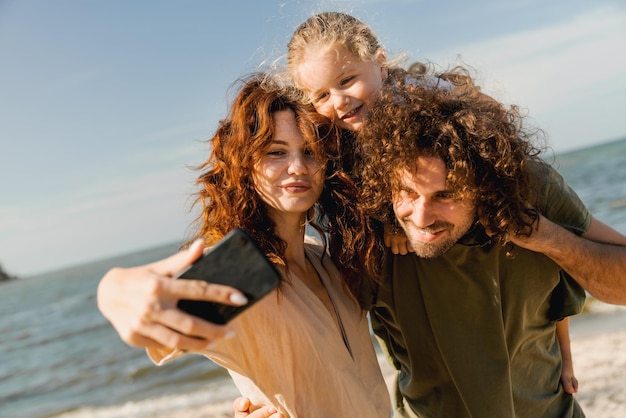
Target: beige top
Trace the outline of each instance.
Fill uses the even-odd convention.
[[[236,334],[235,338],[218,342],[211,350],[202,353],[223,367],[227,368],[240,392],[255,404],[272,404],[288,417],[332,417],[389,418],[391,409],[388,392],[380,370],[372,343],[366,316],[342,284],[340,274],[328,256],[321,260],[323,248],[317,241],[307,238],[306,247],[307,256],[317,271],[337,312],[339,321],[335,319],[319,298],[295,276],[291,275],[291,283],[284,283],[280,292],[274,291],[229,323]],[[150,357],[159,365],[183,354],[180,352],[163,352],[148,350]]]

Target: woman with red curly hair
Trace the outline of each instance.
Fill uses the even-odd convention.
[[[128,269],[114,269],[102,278],[98,295],[99,307],[128,344],[146,347],[154,362],[162,364],[189,351],[205,355],[228,370],[240,391],[256,405],[270,406],[286,416],[331,416],[388,417],[391,411],[387,389],[381,374],[372,343],[366,316],[349,290],[356,282],[361,260],[355,250],[341,245],[344,237],[358,235],[366,238],[360,226],[364,219],[354,204],[358,191],[350,177],[338,169],[341,149],[338,133],[328,119],[316,113],[312,107],[299,104],[265,75],[259,74],[246,80],[211,141],[212,153],[202,166],[196,203],[202,206],[196,237],[210,247],[235,228],[241,228],[250,234],[281,273],[281,283],[278,288],[227,324],[235,337],[221,338],[213,332],[215,326],[176,309],[176,299],[199,299],[183,289],[189,280],[173,280],[164,272],[149,271],[150,266]],[[307,225],[318,231],[321,242],[304,236]],[[326,242],[328,235],[331,251],[328,255]],[[210,287],[204,299],[209,300]]]

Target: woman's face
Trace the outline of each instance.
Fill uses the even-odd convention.
[[[270,214],[276,223],[276,217],[291,214],[297,215],[299,220],[315,204],[322,192],[324,179],[324,170],[307,144],[302,134],[297,127],[294,112],[290,110],[273,113],[273,121],[275,128],[275,135],[270,144],[253,168],[253,178],[255,189],[263,201],[268,205]]]
[[[296,76],[300,85],[318,112],[335,121],[339,127],[353,131],[358,131],[364,124],[372,104],[382,87],[383,79],[386,69],[377,62],[373,61],[363,61],[357,56],[352,54],[344,46],[328,46],[320,48],[309,46],[306,52],[302,63],[296,67]]]

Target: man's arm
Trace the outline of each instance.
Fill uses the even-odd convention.
[[[586,232],[580,237],[557,225],[541,215],[537,228],[530,238],[520,237],[511,238],[513,242],[522,247],[545,254],[567,272],[584,288],[592,295],[603,302],[622,305],[626,305],[626,237],[605,224],[594,218]]]

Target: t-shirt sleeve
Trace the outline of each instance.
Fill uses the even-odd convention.
[[[586,292],[568,273],[561,271],[561,275],[559,283],[552,293],[550,301],[550,307],[548,312],[548,316],[551,321],[559,321],[567,317],[581,313],[584,307],[586,298]]]
[[[592,220],[592,214],[573,189],[569,186],[564,178],[551,166],[546,162],[534,164],[532,168],[533,175],[538,176],[535,180],[539,186],[538,195],[537,208],[545,217],[578,235],[581,235],[588,230]]]
[[[589,228],[592,218],[592,214],[573,189],[569,186],[564,178],[553,167],[545,162],[534,167],[534,173],[538,176],[536,180],[540,185],[537,209],[549,219],[578,235],[582,235]],[[566,317],[580,313],[584,306],[586,295],[584,289],[565,272],[561,270],[561,277],[559,283],[552,293],[548,315],[550,321],[558,321]]]

